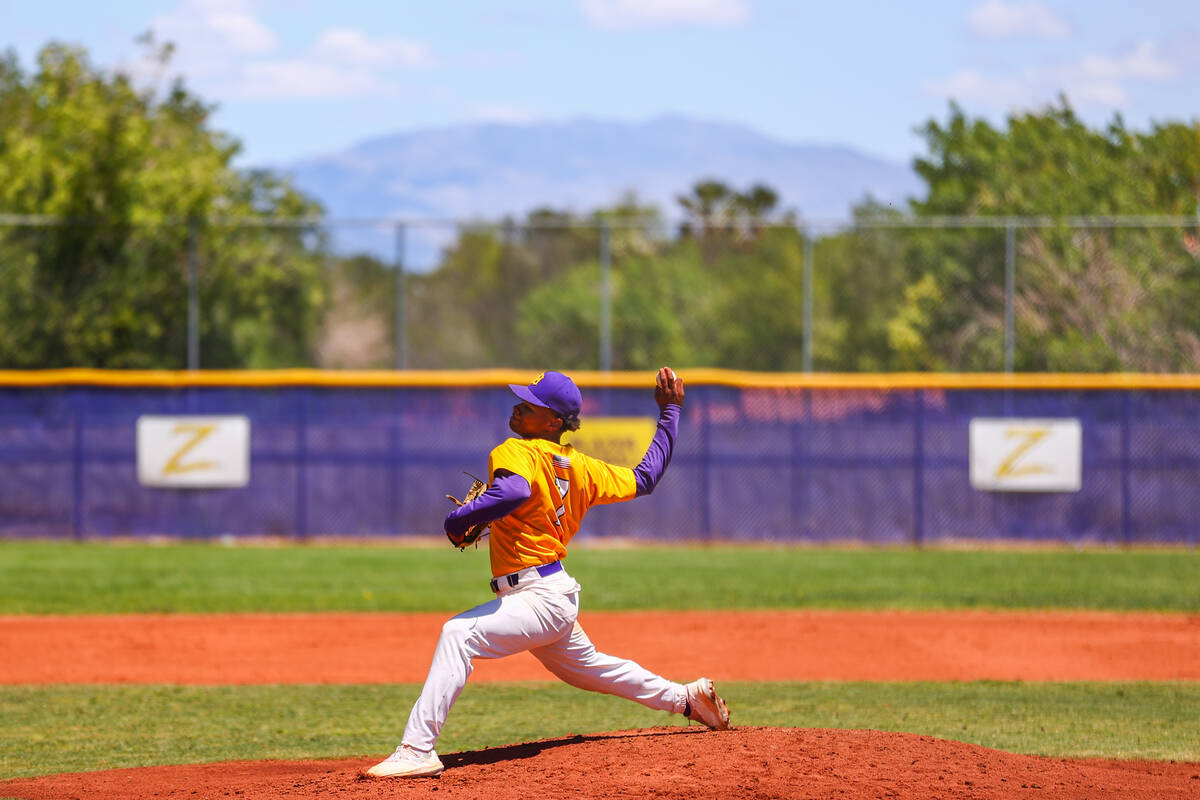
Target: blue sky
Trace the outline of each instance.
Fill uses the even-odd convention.
[[[13,48],[28,67],[39,48],[51,39],[83,45],[101,66],[136,71],[144,81],[156,80],[133,39],[147,29],[179,48],[170,68],[204,99],[219,106],[213,124],[243,141],[242,164],[280,164],[299,157],[341,150],[363,139],[395,132],[481,121],[558,121],[583,116],[635,122],[669,113],[739,123],[784,142],[840,144],[903,163],[924,150],[914,128],[932,117],[944,120],[952,97],[970,113],[999,121],[1010,111],[1042,107],[1062,92],[1088,121],[1098,125],[1119,112],[1139,130],[1156,121],[1200,118],[1200,21],[1195,0],[1140,0],[1138,4],[1105,0],[951,0],[807,2],[803,0],[420,0],[337,0],[119,0],[115,3],[0,0],[0,48]]]

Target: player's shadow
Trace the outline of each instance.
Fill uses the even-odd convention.
[[[473,765],[485,765],[533,757],[547,750],[595,741],[672,736],[707,731],[703,726],[693,727],[682,727],[641,731],[623,733],[603,733],[588,735],[576,735],[555,739],[510,745],[476,751],[468,751],[448,754],[439,756],[446,770]]]

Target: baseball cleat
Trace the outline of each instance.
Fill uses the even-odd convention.
[[[390,756],[365,771],[364,775],[377,778],[390,777],[433,777],[439,775],[445,768],[434,750],[424,753],[406,745],[400,745]]]
[[[716,692],[713,680],[703,677],[685,686],[689,710],[687,714],[688,719],[697,721],[702,723],[712,730],[729,730],[729,712],[725,702]]]

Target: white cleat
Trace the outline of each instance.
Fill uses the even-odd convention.
[[[687,701],[690,707],[690,712],[686,714],[688,719],[697,721],[702,723],[712,730],[729,730],[729,712],[725,701],[716,693],[713,681],[707,678],[700,678],[695,681],[686,685]]]
[[[400,745],[390,756],[365,771],[364,775],[377,778],[390,777],[433,777],[439,775],[445,768],[434,750],[424,753],[406,745]]]

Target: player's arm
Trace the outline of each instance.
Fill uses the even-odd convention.
[[[480,496],[450,512],[444,520],[444,530],[457,537],[477,524],[490,522],[510,514],[531,497],[531,477],[534,473],[531,451],[516,439],[508,439],[493,449],[489,456],[488,471],[491,483]]]
[[[444,522],[444,530],[448,533],[460,535],[475,525],[493,521],[509,514],[531,497],[531,488],[529,483],[524,477],[502,469],[497,470],[489,487],[475,499],[456,508],[447,515]]]
[[[656,377],[655,398],[660,410],[656,431],[646,453],[641,461],[633,470],[638,496],[647,495],[653,491],[669,464],[677,436],[678,424],[684,399],[684,389],[682,381],[670,367],[662,367]]]

